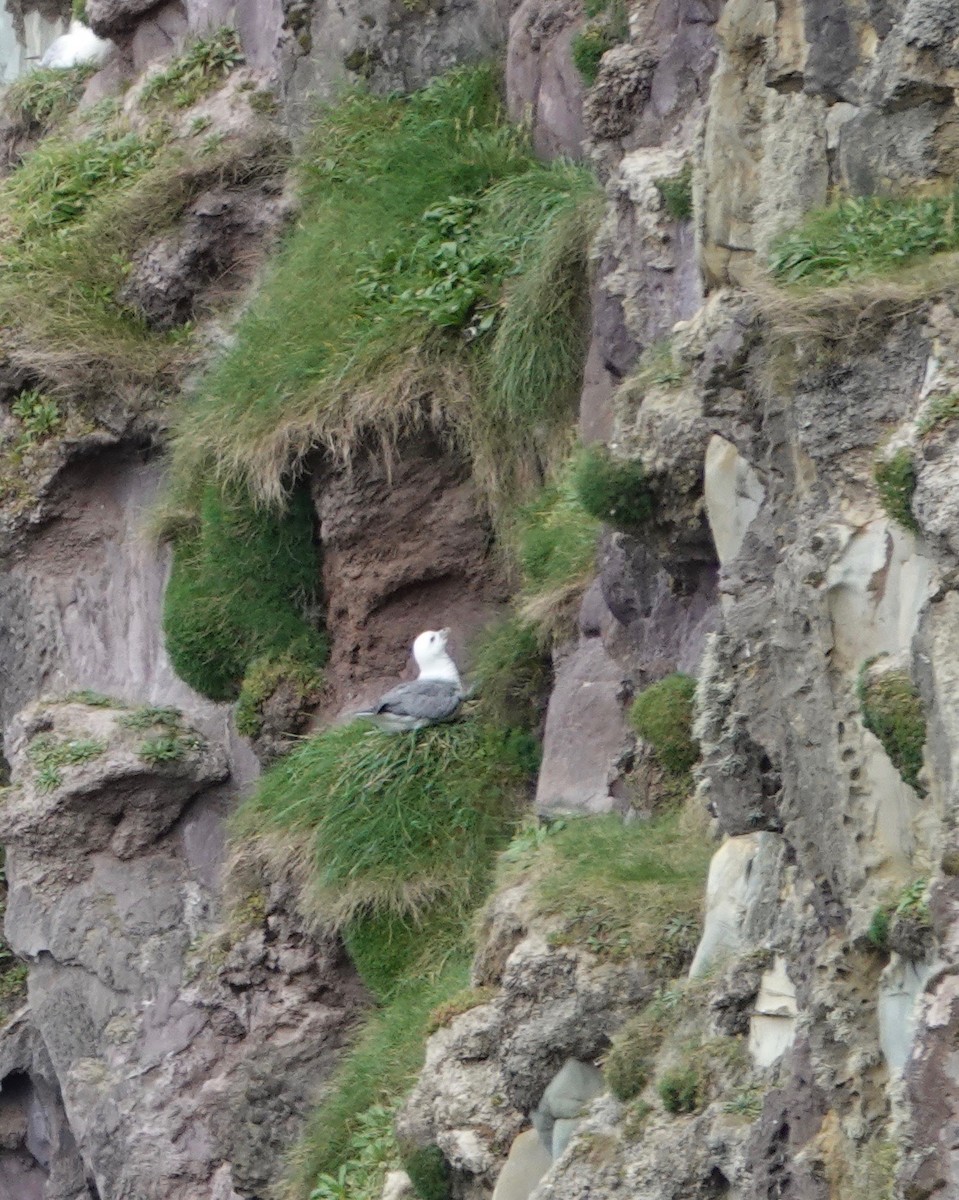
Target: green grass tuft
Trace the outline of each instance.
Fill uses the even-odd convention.
[[[543,165],[533,158],[521,132],[507,124],[501,109],[496,74],[485,67],[454,71],[405,99],[352,95],[325,112],[311,135],[301,173],[303,208],[295,230],[261,291],[239,325],[234,344],[213,368],[177,423],[175,478],[188,481],[212,462],[222,475],[243,477],[256,494],[279,504],[285,479],[317,444],[346,455],[370,437],[390,442],[428,422],[452,436],[467,453],[492,505],[501,509],[539,483],[543,469],[564,448],[582,378],[588,310],[587,248],[600,213],[598,189],[589,171],[563,161]]]
[[[538,725],[548,692],[551,675],[550,662],[532,625],[517,616],[511,616],[487,628],[474,650],[474,673],[479,696],[478,712],[483,719],[496,726],[533,729]]]
[[[168,731],[174,732],[180,729],[182,722],[182,715],[179,709],[172,707],[148,705],[139,707],[123,714],[119,719],[119,723],[122,727],[139,731],[146,731],[158,726]]]
[[[428,728],[404,737],[385,735],[357,723],[329,730],[309,741],[270,770],[236,816],[234,839],[260,841],[268,854],[273,841],[280,864],[299,854],[304,864],[300,902],[305,913],[322,913],[327,922],[388,914],[416,921],[441,902],[451,918],[474,907],[489,878],[493,855],[509,830],[535,761],[528,736],[484,727],[474,721]]]
[[[297,1149],[291,1177],[283,1194],[289,1200],[309,1196],[318,1179],[328,1175],[336,1180],[342,1167],[345,1189],[341,1195],[353,1197],[354,1141],[363,1127],[363,1116],[375,1103],[391,1107],[409,1089],[422,1065],[426,1033],[432,1010],[468,985],[470,955],[461,953],[435,965],[433,971],[407,981],[384,1007],[374,1012],[332,1079],[328,1097],[316,1110]]]
[[[901,670],[870,672],[871,660],[863,665],[859,675],[857,691],[864,724],[880,741],[893,764],[905,782],[924,795],[919,780],[919,773],[923,764],[923,750],[926,739],[926,718],[920,694],[907,673]]]
[[[667,1027],[660,1013],[651,1006],[630,1020],[614,1037],[603,1066],[604,1076],[611,1092],[621,1101],[631,1100],[640,1094],[652,1077],[657,1053],[666,1035]]]
[[[37,68],[11,84],[4,92],[0,103],[4,114],[25,126],[28,131],[36,136],[45,134],[57,127],[74,111],[82,97],[86,82],[97,68],[88,64],[69,68]]]
[[[106,749],[106,743],[93,739],[61,739],[52,734],[40,734],[31,741],[27,751],[27,756],[34,770],[34,782],[40,792],[55,791],[62,783],[61,768],[85,763],[102,755]]]
[[[699,747],[692,735],[693,707],[696,683],[691,677],[676,672],[647,688],[637,696],[631,710],[631,721],[641,737],[650,744],[662,769],[674,777],[686,776],[699,758]]]
[[[685,813],[671,812],[655,819],[625,824],[615,816],[572,819],[543,837],[530,837],[529,830],[519,834],[520,847],[511,846],[502,857],[500,871],[504,883],[518,877],[529,879],[537,912],[557,919],[556,943],[586,946],[600,956],[616,959],[633,958],[643,960],[657,973],[671,978],[689,964],[698,936],[703,888],[711,852],[705,833]]]
[[[937,429],[953,422],[959,417],[959,393],[954,392],[948,394],[931,397],[921,418],[916,422],[916,430],[919,436],[925,436]]]
[[[773,276],[784,283],[812,283],[828,286],[869,274],[888,273],[940,252],[959,248],[959,227],[955,220],[956,192],[939,196],[887,198],[875,196],[846,199],[807,217],[798,229],[780,238],[772,248],[769,261]]]
[[[574,65],[587,86],[591,86],[598,77],[601,60],[606,51],[616,44],[616,40],[603,24],[587,28],[575,35],[571,44],[571,52]]]
[[[236,30],[225,26],[206,38],[199,39],[165,69],[152,76],[142,91],[142,101],[147,106],[165,103],[177,108],[188,108],[205,95],[219,87],[231,72],[245,60]]]
[[[613,458],[606,447],[592,446],[582,450],[575,460],[572,478],[577,497],[584,510],[595,518],[622,530],[637,530],[649,521],[653,514],[653,499],[645,479],[645,472],[639,460]]]
[[[251,662],[262,655],[291,653],[304,663],[319,667],[326,661],[326,638],[306,621],[303,614],[312,604],[320,578],[312,530],[312,510],[308,494],[302,489],[292,496],[287,514],[280,516],[256,508],[236,489],[221,489],[212,484],[206,488],[201,507],[199,529],[185,531],[176,539],[173,571],[165,598],[164,625],[168,653],[179,676],[201,693],[215,700],[234,699]]]
[[[912,455],[908,449],[902,447],[891,458],[877,461],[874,469],[874,473],[881,504],[888,515],[909,530],[918,533],[919,527],[911,508],[912,497],[916,488],[916,471]]]
[[[583,592],[596,573],[596,559],[600,524],[580,503],[567,472],[557,483],[543,487],[536,499],[520,509],[514,531],[515,551],[522,573],[523,585],[519,600],[519,618],[536,628],[543,644],[568,636],[572,629]]]
[[[890,911],[884,907],[877,907],[872,915],[866,936],[873,947],[881,953],[889,953]]]

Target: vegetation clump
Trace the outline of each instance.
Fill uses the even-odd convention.
[[[525,829],[503,857],[500,870],[504,884],[518,877],[529,879],[535,910],[552,920],[554,943],[584,946],[599,956],[616,960],[635,958],[662,976],[671,977],[689,965],[698,935],[701,917],[701,897],[711,851],[703,831],[686,812],[673,811],[647,821],[638,820],[626,825],[616,816],[579,818],[554,826],[544,837]]]
[[[585,84],[592,87],[598,77],[601,60],[606,51],[628,39],[629,32],[626,10],[622,0],[587,0],[584,5],[588,19],[586,26],[572,39],[571,52],[573,62]]]
[[[167,648],[178,675],[201,693],[215,700],[234,699],[252,661],[263,656],[292,654],[307,667],[320,668],[326,660],[326,639],[304,616],[313,606],[318,580],[318,565],[313,543],[312,511],[308,495],[302,490],[292,495],[287,513],[279,515],[256,507],[239,489],[210,484],[201,500],[199,528],[188,528],[175,539],[174,567],[165,597],[164,626]]]
[[[336,1174],[320,1172],[309,1194],[309,1200],[356,1200],[378,1200],[382,1192],[384,1178],[387,1172],[400,1166],[393,1126],[396,1114],[392,1106],[376,1102],[357,1116],[354,1127],[349,1136],[342,1161]]]
[[[435,1146],[428,1146],[404,1150],[401,1146],[403,1165],[420,1200],[450,1200],[451,1192],[451,1177],[449,1165],[439,1148]]]
[[[75,109],[80,101],[87,81],[97,68],[90,65],[79,65],[71,68],[37,68],[11,84],[3,93],[1,104],[4,115],[18,123],[30,136],[42,136],[59,126]]]
[[[474,721],[426,728],[409,737],[374,736],[360,723],[329,729],[286,757],[264,776],[257,791],[242,805],[234,825],[238,842],[253,845],[283,868],[298,860],[299,904],[305,915],[346,924],[353,918],[391,915],[418,920],[439,904],[446,915],[471,911],[489,878],[493,855],[509,829],[535,761],[531,738],[517,731],[502,731]]]
[[[248,667],[241,686],[235,712],[236,729],[241,735],[252,738],[259,734],[263,726],[263,706],[282,686],[289,694],[289,701],[299,711],[317,700],[323,677],[322,670],[313,662],[299,658],[295,647],[277,655],[263,655],[253,660]]]
[[[673,1115],[688,1114],[698,1111],[705,1104],[705,1081],[697,1063],[689,1062],[665,1072],[658,1080],[657,1089],[665,1110]]]
[[[874,660],[868,660],[860,671],[857,689],[861,712],[866,728],[878,738],[890,759],[905,782],[922,794],[924,790],[919,781],[919,774],[923,764],[923,750],[926,739],[926,719],[920,693],[906,671],[894,669],[880,670],[872,669]]]
[[[567,472],[555,483],[544,487],[533,501],[524,506],[517,519],[514,534],[515,550],[522,574],[523,584],[519,601],[519,617],[538,631],[540,640],[546,644],[567,634],[572,627],[579,602],[585,589],[595,574],[599,523],[582,505]]]
[[[622,530],[636,530],[649,521],[653,513],[653,498],[646,482],[644,469],[639,459],[615,459],[606,447],[592,446],[582,450],[575,461],[572,479],[577,497],[584,510],[592,516]]]
[[[923,437],[938,429],[955,421],[959,415],[959,393],[954,392],[944,395],[937,395],[930,398],[921,418],[917,421],[916,428],[918,435]]]
[[[783,283],[812,283],[829,286],[869,274],[889,273],[940,252],[959,248],[959,231],[954,220],[955,194],[949,193],[938,196],[906,197],[867,197],[849,198],[807,216],[800,227],[779,239],[772,247],[769,262],[772,275]]]
[[[207,38],[199,39],[165,69],[152,76],[142,91],[142,100],[146,105],[168,103],[176,108],[188,108],[209,92],[220,86],[229,74],[245,60],[236,29],[225,27],[216,31]]]
[[[473,654],[473,670],[479,696],[478,711],[482,719],[497,726],[533,729],[538,724],[548,691],[551,674],[550,662],[533,625],[515,614],[495,624],[485,631]]]
[[[909,450],[903,447],[890,458],[877,461],[874,472],[881,504],[888,515],[909,530],[919,533],[919,526],[912,511],[911,504],[917,481],[914,460]]]
[[[614,1038],[603,1065],[604,1075],[611,1092],[621,1101],[629,1101],[639,1095],[653,1076],[656,1056],[663,1042],[667,1029],[660,1012],[655,1006],[648,1006],[643,1012],[630,1019]]]
[[[588,298],[587,249],[599,212],[597,184],[584,168],[563,162],[538,163],[520,131],[506,122],[494,73],[486,68],[463,68],[406,97],[349,96],[323,114],[312,133],[301,172],[303,207],[299,221],[267,282],[239,325],[234,343],[210,372],[179,420],[176,445],[177,479],[210,469],[243,478],[257,496],[281,504],[285,480],[313,447],[322,444],[347,457],[359,443],[372,437],[388,443],[429,422],[463,447],[493,507],[501,512],[540,482],[543,471],[564,449],[582,378]]]
[[[692,734],[693,710],[696,683],[694,679],[681,673],[675,673],[643,690],[635,699],[630,715],[633,725],[641,737],[650,744],[661,768],[672,777],[686,777],[699,757],[699,746]]]
[[[693,215],[692,163],[687,161],[678,175],[656,179],[654,183],[661,196],[665,210],[674,220],[687,220]]]
[[[55,791],[62,783],[62,767],[83,764],[100,756],[106,751],[106,743],[90,738],[68,739],[59,738],[52,734],[40,734],[31,741],[27,751],[27,757],[34,770],[35,785],[40,792]]]

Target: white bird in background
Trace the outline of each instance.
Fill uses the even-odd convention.
[[[68,32],[55,39],[44,53],[40,61],[41,68],[63,69],[81,65],[101,65],[114,49],[111,41],[99,38],[89,27],[77,19],[72,19]]]
[[[414,730],[449,719],[455,714],[464,697],[460,675],[446,648],[450,629],[426,631],[418,635],[413,643],[412,652],[420,673],[416,680],[400,684],[386,693],[372,707],[357,712],[355,716],[369,720],[385,732],[400,732]]]

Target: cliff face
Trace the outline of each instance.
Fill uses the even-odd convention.
[[[126,324],[88,342],[56,288],[49,303],[62,339],[32,304],[41,260],[2,334],[0,706],[11,786],[0,808],[7,886],[5,939],[27,968],[25,989],[12,976],[0,1054],[0,1200],[252,1200],[273,1195],[306,1119],[377,1001],[331,924],[304,910],[286,863],[234,871],[231,911],[224,906],[226,821],[261,769],[227,702],[197,693],[174,673],[161,630],[171,553],[144,528],[164,488],[179,395],[238,337],[232,327],[298,209],[285,146],[304,137],[310,102],[362,80],[378,95],[414,89],[464,60],[505,57],[506,104],[541,156],[583,159],[598,173],[605,199],[591,254],[589,347],[573,431],[643,470],[644,517],[606,525],[570,631],[555,634],[532,825],[512,844],[481,918],[469,994],[435,1019],[422,1074],[395,1118],[410,1175],[391,1173],[386,1194],[497,1200],[947,1198],[959,1194],[955,1151],[958,851],[953,795],[959,739],[955,501],[959,359],[952,210],[935,216],[956,174],[957,17],[953,5],[667,1],[583,7],[561,1],[342,4],[86,1],[87,20],[117,47],[61,136],[139,140],[115,217],[116,262],[94,278],[65,252],[53,272],[120,300]],[[352,459],[330,433],[302,448],[284,426],[290,468],[305,476],[331,657],[310,704],[325,721],[396,677],[413,634],[450,624],[458,659],[515,593],[515,570],[499,551],[508,524],[484,491],[483,458],[436,396],[410,384],[387,432],[375,428]],[[635,695],[676,674],[695,677],[696,779],[669,768],[631,706]],[[864,207],[851,252],[833,227],[779,240],[834,197],[895,196],[889,209]],[[306,723],[302,700],[275,686],[262,696],[257,750],[265,760]],[[236,27],[196,95],[187,70],[163,77],[172,54],[227,21]],[[43,47],[67,17],[54,5],[9,14],[18,56]],[[25,177],[44,122],[21,105],[3,129],[14,179]],[[584,816],[612,822],[595,864],[573,840]],[[875,229],[889,218],[899,232],[872,274]],[[460,409],[481,385],[450,367]],[[201,521],[195,511],[165,515],[181,539]],[[432,1155],[443,1167],[431,1184],[409,1164]],[[548,883],[573,862],[581,873],[565,892]],[[151,106],[166,87],[173,98],[162,123]],[[101,106],[134,79],[120,110]],[[39,234],[25,217],[16,252]]]

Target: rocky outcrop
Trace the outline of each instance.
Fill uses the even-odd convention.
[[[43,1196],[65,1195],[56,1179],[76,1176],[77,1155],[101,1197],[264,1196],[275,1178],[276,1165],[325,1078],[365,996],[336,943],[318,943],[298,931],[265,896],[251,896],[231,929],[216,932],[223,796],[211,788],[227,773],[223,753],[164,709],[128,709],[61,703],[35,706],[21,716],[8,742],[15,784],[1,811],[8,879],[7,938],[30,964],[29,1009],[21,1019],[31,1054],[16,1053],[15,1029],[5,1036],[2,1063],[8,1064],[0,1099],[25,1088],[42,1097],[55,1118],[58,1090],[70,1135],[52,1120],[45,1155],[30,1139],[21,1141],[49,1176]]]

